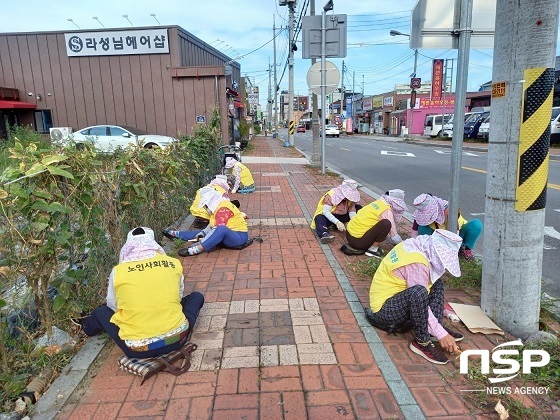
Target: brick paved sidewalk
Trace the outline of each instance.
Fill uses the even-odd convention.
[[[255,243],[241,251],[222,249],[183,259],[187,290],[203,292],[206,299],[191,340],[198,344],[191,371],[177,378],[167,374],[159,374],[141,386],[138,378],[116,369],[120,350],[115,346],[80,399],[65,406],[57,418],[126,418],[250,419],[423,418],[483,418],[496,412],[460,391],[469,384],[459,373],[456,361],[443,366],[433,365],[407,350],[411,334],[390,336],[371,327],[363,317],[363,306],[368,304],[369,279],[358,278],[347,263],[368,257],[347,257],[338,250],[343,242],[341,234],[332,244],[322,246],[308,226],[308,221],[320,196],[341,181],[338,177],[324,175],[296,160],[284,160],[277,164],[260,158],[302,158],[297,150],[283,147],[279,139],[255,137],[252,152],[242,158],[251,170],[257,186],[256,193],[235,196],[241,203],[241,209],[249,215],[250,235],[262,237],[263,243]],[[465,328],[458,327],[467,336],[462,348],[491,348],[508,339],[470,334]],[[449,301],[474,304],[472,298],[461,292],[450,292],[445,295]],[[527,406],[536,406],[538,402],[527,397],[521,400]],[[363,193],[364,203],[374,200]],[[401,227],[403,231],[410,228],[405,221]]]

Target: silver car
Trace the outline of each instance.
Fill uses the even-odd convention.
[[[82,129],[73,133],[72,138],[77,144],[88,142],[92,142],[97,150],[104,151],[112,151],[118,148],[125,148],[131,146],[141,146],[145,148],[165,148],[171,143],[178,141],[172,137],[150,134],[138,128],[127,126],[105,125],[97,125]]]

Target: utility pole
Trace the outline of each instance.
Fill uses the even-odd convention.
[[[340,107],[341,118],[340,120],[342,125],[342,119],[345,101],[344,100],[344,80],[345,64],[343,59],[342,63],[341,80],[341,86]]]
[[[272,71],[270,61],[270,57],[269,59],[269,64],[268,68],[269,76],[268,90],[267,111],[267,123],[269,124],[272,117],[272,94],[271,96],[272,90],[271,92],[272,87],[271,85]],[[265,133],[267,132],[267,128],[265,124]]]
[[[411,95],[411,108],[410,123],[410,127],[408,135],[412,138],[413,122],[414,118],[414,113],[416,98],[415,90],[416,89],[412,88]],[[412,77],[416,78],[418,54],[418,49],[415,49],[414,60],[413,72],[413,76]],[[414,103],[412,103],[412,100],[414,100]]]
[[[352,127],[354,133],[354,126],[355,120],[354,122],[355,107],[354,103],[355,87],[355,70],[353,73],[352,96],[352,105],[351,109],[352,123]]]
[[[295,0],[288,3],[289,11],[289,59],[288,63],[289,71],[289,90],[288,125],[288,140],[290,146],[294,146],[294,72],[294,52],[293,48],[295,43],[294,36],[294,16]]]
[[[273,15],[273,37],[274,69],[274,99],[273,106],[274,112],[273,131],[273,136],[277,138],[278,114],[278,109],[277,94],[278,90],[277,81],[277,74],[276,51],[276,38],[275,19],[275,15]]]
[[[313,152],[311,158],[311,165],[317,167],[321,164],[320,143],[319,134],[318,95],[312,92],[312,126],[313,148]],[[315,0],[310,0],[310,15],[313,16],[315,15]],[[316,63],[316,58],[311,59],[312,65]]]
[[[488,153],[488,174],[486,178],[484,245],[484,259],[481,298],[481,307],[495,322],[512,335],[524,339],[529,335],[538,331],[540,303],[546,197],[549,160],[550,124],[555,68],[555,56],[558,27],[559,2],[555,0],[497,0],[497,11],[508,19],[497,19],[495,31],[492,100],[492,128],[490,133]]]

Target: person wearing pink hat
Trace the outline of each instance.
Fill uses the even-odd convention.
[[[234,178],[233,185],[230,192],[234,193],[238,192],[242,194],[247,194],[256,191],[254,180],[250,171],[247,167],[233,157],[226,157],[225,162],[225,168],[231,170],[232,174]]]
[[[443,326],[444,290],[443,280],[439,279],[447,271],[457,278],[461,275],[458,254],[462,241],[460,236],[442,229],[436,229],[432,235],[424,235],[408,239],[396,245],[382,260],[373,278],[370,290],[370,307],[365,308],[366,319],[375,327],[390,332],[402,332],[413,328],[415,340],[410,343],[409,349],[432,363],[443,364],[449,362],[442,349],[452,353],[458,350],[456,343],[464,338],[463,334]],[[439,341],[440,347],[434,345],[433,340]]]
[[[368,256],[379,258],[383,258],[383,252],[379,246],[381,242],[387,240],[395,244],[402,242],[402,238],[397,231],[397,224],[401,219],[403,214],[407,209],[404,199],[405,191],[398,189],[389,190],[377,200],[362,208],[357,212],[356,216],[351,219],[347,226],[346,237],[348,245],[342,245],[341,250],[348,255],[357,255],[365,253]]]
[[[436,228],[446,229],[448,218],[448,201],[439,198],[430,194],[422,194],[415,198],[413,204],[416,209],[413,215],[414,220],[412,230],[413,236],[420,235],[431,235]],[[467,260],[474,260],[474,255],[473,250],[477,241],[481,234],[483,229],[482,223],[479,219],[465,220],[459,210],[458,220],[459,234],[463,239],[463,243],[459,251],[459,256]]]
[[[335,226],[340,231],[346,231],[345,223],[349,222],[356,214],[356,212],[362,207],[356,204],[360,201],[360,195],[357,182],[348,178],[335,188],[330,190],[322,196],[318,204],[311,223],[311,228],[315,230],[322,243],[331,243],[336,238],[329,231],[329,226]]]

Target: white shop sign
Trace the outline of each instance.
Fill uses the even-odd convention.
[[[147,29],[143,30],[100,31],[90,32],[74,32],[64,34],[67,52],[68,57],[79,56],[93,56],[147,54],[154,54],[169,53],[169,45],[167,29]]]

